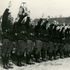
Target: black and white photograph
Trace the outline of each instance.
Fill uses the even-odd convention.
[[[0,0],[0,70],[70,70],[70,0]]]

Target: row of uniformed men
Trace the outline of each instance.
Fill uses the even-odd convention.
[[[42,56],[42,60],[45,60],[45,57],[46,51],[49,56],[49,60],[50,58],[51,60],[53,55],[55,60],[56,58],[56,54],[58,51],[59,49],[60,57],[62,57],[63,51],[63,44],[64,40],[67,40],[68,40],[69,36],[70,32],[69,34],[69,28],[66,32],[65,30],[65,35],[63,31],[64,31],[64,26],[60,31],[56,25],[52,24],[48,27],[45,26],[48,24],[48,20],[47,19],[44,23],[42,17],[38,22],[38,23],[35,27],[31,24],[30,23],[30,18],[28,13],[26,12],[25,11],[23,7],[21,5],[19,9],[18,15],[14,23],[14,25],[11,23],[13,23],[12,20],[13,22],[11,15],[11,13],[9,11],[10,5],[9,8],[6,9],[3,15],[2,22],[2,45],[3,43],[2,48],[2,55],[3,67],[6,68],[11,68],[11,66],[9,66],[9,58],[11,53],[14,46],[13,45],[13,41],[15,41],[16,48],[17,62],[17,66],[22,66],[26,64],[22,63],[23,59],[22,60],[23,54],[24,53],[26,52],[26,63],[28,64],[32,64],[34,63],[29,61],[33,58],[32,57],[31,55],[33,55],[35,59],[36,62],[40,62],[40,55]],[[65,53],[65,55],[68,51],[68,50]],[[65,36],[65,39],[64,38]],[[58,47],[59,46],[61,47]]]

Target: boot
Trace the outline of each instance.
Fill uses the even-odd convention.
[[[2,56],[3,68],[8,69],[7,65],[6,64],[6,57],[4,56],[5,57]]]
[[[6,66],[9,68],[13,68],[9,63],[9,57],[10,56],[6,57]]]
[[[5,60],[6,59],[2,56],[3,68],[5,68],[5,61],[4,63]]]
[[[54,60],[58,59],[56,57],[56,51],[54,51]]]
[[[30,60],[30,57],[27,53],[26,56],[26,63],[29,64],[31,63],[29,62]]]
[[[23,52],[22,58],[25,60],[25,57]]]
[[[26,66],[26,64],[22,62],[23,60],[23,55],[20,55],[20,62],[21,66]]]
[[[40,58],[40,54],[39,53],[34,55],[37,55],[35,56],[36,62],[40,63],[41,62]]]
[[[21,63],[20,56],[17,56],[17,66],[21,67],[22,66]]]
[[[33,58],[30,53],[29,57],[30,55],[30,63],[32,64],[36,64],[33,62]]]
[[[42,51],[41,53],[42,57],[42,61],[46,61],[45,52],[46,51]]]
[[[49,60],[52,60],[52,52],[49,52]]]
[[[32,56],[30,54],[26,54],[26,63],[29,64],[33,64],[30,58]]]
[[[64,59],[63,58],[63,52],[60,52],[60,58]]]

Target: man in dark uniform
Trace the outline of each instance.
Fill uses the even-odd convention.
[[[54,24],[51,24],[48,29],[49,33],[49,45],[48,49],[49,55],[49,60],[52,60],[53,53],[54,47],[54,45],[53,40],[54,42],[53,35],[53,30]]]
[[[33,25],[30,23],[29,22],[29,27],[27,28],[29,28],[27,32],[28,32],[27,37],[27,45],[26,52],[26,56],[27,58],[26,57],[27,63],[28,64],[33,64],[32,57],[33,56],[31,56],[34,49],[35,36],[34,31]]]
[[[62,27],[62,29],[60,31],[60,44],[59,48],[60,58],[63,58],[63,42],[64,34],[63,30],[64,32],[64,27]]]
[[[69,46],[70,42],[70,30],[69,25],[65,31],[65,39],[64,52],[64,56],[67,57],[69,56],[69,54],[70,48],[69,50],[70,46],[69,48],[70,44]]]
[[[17,66],[24,66],[26,64],[23,63],[22,65],[22,59],[24,51],[25,53],[26,45],[26,30],[25,21],[24,20],[26,16],[27,18],[27,13],[25,13],[25,11],[23,7],[21,6],[20,6],[18,14],[18,16],[15,21],[14,26],[15,33],[17,42],[16,45],[17,43],[17,50],[16,48],[17,56]]]
[[[13,39],[14,41],[13,37],[14,39],[13,28],[13,24],[11,18],[12,20],[11,12],[10,14],[9,9],[11,6],[11,2],[10,2],[8,7],[4,12],[2,20],[2,44],[3,42],[2,49],[2,55],[3,67],[7,69],[10,68],[12,68],[8,65],[9,61],[9,57],[13,48]]]
[[[46,61],[46,55],[48,48],[49,37],[48,30],[48,26],[46,30],[46,25],[48,24],[48,20],[47,20],[42,24],[44,25],[41,25],[43,36],[43,45],[41,50],[42,60],[45,61]]]
[[[36,40],[35,44],[36,42],[35,47],[35,55],[34,56],[36,60],[36,62],[40,62],[41,61],[40,58],[41,49],[43,44],[42,40],[43,42],[43,37],[41,28],[41,24],[43,19],[41,19],[37,22],[39,23],[35,26],[34,32],[35,31]]]
[[[54,32],[53,36],[54,42],[54,48],[53,53],[54,59],[58,59],[56,58],[57,54],[56,56],[57,53],[59,40],[59,29],[56,29],[59,27],[56,25],[54,25],[53,34]]]

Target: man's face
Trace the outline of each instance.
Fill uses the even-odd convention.
[[[21,15],[23,14],[23,8],[21,7],[20,6],[18,14]]]
[[[49,22],[46,26],[46,28],[47,30],[49,26],[50,28],[50,23]]]
[[[8,20],[10,20],[12,16],[11,15],[10,13],[8,16]]]
[[[8,15],[8,21],[9,19],[12,24],[13,22],[13,16],[12,18],[11,14]]]
[[[41,25],[42,26],[45,21],[46,20],[42,20]]]

